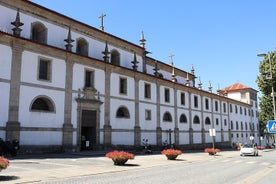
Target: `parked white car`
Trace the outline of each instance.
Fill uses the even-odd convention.
[[[248,155],[257,156],[258,156],[258,150],[256,145],[250,144],[243,144],[243,145],[240,150],[240,156]]]

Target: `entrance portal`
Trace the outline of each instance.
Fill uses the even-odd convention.
[[[81,131],[81,150],[91,150],[96,143],[96,123],[97,117],[96,119],[97,113],[95,110],[82,110],[82,114]]]

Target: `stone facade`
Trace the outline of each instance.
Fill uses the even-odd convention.
[[[0,106],[0,137],[7,139],[19,139],[23,152],[77,151],[122,146],[139,148],[143,139],[148,139],[154,147],[161,148],[165,140],[180,147],[191,148],[204,147],[212,143],[214,138],[215,142],[221,146],[229,146],[234,142],[248,142],[251,135],[258,141],[258,126],[257,99],[251,99],[252,93],[256,95],[257,91],[251,88],[240,91],[248,100],[230,98],[231,91],[226,94],[203,90],[200,85],[196,88],[194,68],[188,72],[154,59],[147,56],[144,35],[139,46],[103,31],[66,17],[26,0],[19,1],[0,0],[0,14],[5,20],[0,21],[0,52],[3,57],[0,61],[0,94],[7,98]],[[216,129],[216,137],[210,137],[208,129]]]

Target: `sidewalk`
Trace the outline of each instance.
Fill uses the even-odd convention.
[[[160,154],[142,155],[136,155],[134,159],[127,162],[125,166],[115,166],[112,161],[103,155],[107,152],[99,151],[101,152],[89,151],[88,152],[72,153],[49,155],[41,155],[34,158],[29,158],[26,156],[10,159],[10,166],[5,170],[0,173],[0,182],[5,180],[5,183],[38,183],[46,181],[57,180],[66,178],[112,172],[115,172],[133,169],[138,169],[152,167],[156,167],[162,165],[169,165],[195,162],[205,160],[230,156],[239,155],[238,151],[223,151],[215,156],[210,156],[206,153],[202,152],[192,153],[184,153],[178,156],[176,161],[168,161],[165,156]]]

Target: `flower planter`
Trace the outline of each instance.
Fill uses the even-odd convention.
[[[166,155],[167,159],[170,160],[175,160],[176,159],[178,155]]]
[[[215,155],[217,153],[215,152],[209,152],[209,155]]]
[[[205,148],[204,152],[208,153],[210,155],[214,155],[219,152],[220,152],[220,149],[216,148]]]
[[[114,163],[114,165],[123,165],[129,160],[127,159],[112,159]]]
[[[170,160],[175,160],[178,156],[179,155],[183,154],[182,153],[182,151],[181,150],[173,149],[163,149],[161,153],[165,155],[166,155],[167,159]]]
[[[112,160],[114,163],[114,165],[124,165],[128,160],[129,159],[134,159],[134,154],[123,151],[119,151],[115,150],[111,152],[108,152],[105,156],[111,159],[112,159]]]
[[[7,168],[9,165],[9,160],[3,156],[0,156],[0,173],[3,169],[7,169]]]

